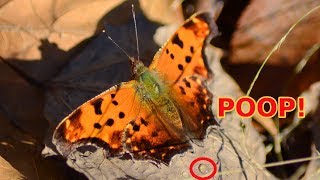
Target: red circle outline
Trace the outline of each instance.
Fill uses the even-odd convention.
[[[190,163],[189,170],[190,172],[193,177],[199,180],[207,180],[215,176],[217,170],[217,166],[215,162],[211,159],[207,157],[200,157],[195,159]],[[213,172],[209,175],[205,177],[201,177],[195,174],[194,170],[193,172],[193,166],[198,162],[203,160],[209,162],[213,167]]]

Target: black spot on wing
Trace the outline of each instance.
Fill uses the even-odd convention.
[[[185,95],[186,95],[185,89],[181,86],[179,86],[179,88],[182,94]]]
[[[95,123],[94,126],[94,128],[99,129],[101,129],[102,126],[98,123]]]
[[[105,125],[108,126],[112,126],[114,124],[114,120],[110,118],[110,119],[107,120]]]
[[[194,51],[194,47],[192,45],[190,48],[190,51],[193,55]]]
[[[136,124],[133,125],[133,130],[135,131],[139,131],[140,130],[140,126]]]
[[[114,100],[113,102],[112,100],[112,105],[113,103],[116,107],[118,104],[118,102]]]
[[[186,87],[191,88],[191,83],[185,79],[183,79],[184,83],[185,83]]]
[[[146,127],[148,124],[148,122],[142,118],[139,120],[141,120],[141,124],[145,125]]]
[[[122,112],[119,113],[119,118],[121,119],[125,117],[125,114]]]
[[[174,56],[171,52],[170,57],[173,61],[174,57]]]
[[[111,94],[111,95],[112,100],[115,96],[115,94]]]
[[[186,56],[185,59],[186,63],[190,63],[192,58],[190,56]]]
[[[183,69],[183,65],[179,64],[178,67],[178,69],[182,71]]]
[[[175,34],[172,40],[173,45],[174,44],[176,44],[181,48],[183,48],[184,44],[183,45],[183,41],[181,41],[181,40],[178,35],[179,34]]]
[[[95,114],[100,115],[102,114],[101,107],[101,103],[102,105],[103,99],[102,98],[98,98],[98,99],[92,101],[91,104],[92,106],[93,104],[94,108]]]
[[[135,131],[140,131],[140,125],[139,125],[134,122],[131,122],[133,123],[129,123],[132,125],[132,129]]]
[[[78,110],[75,110],[69,118],[70,121],[74,121],[78,119],[80,118],[78,117],[80,117],[82,113],[81,109],[76,109]]]

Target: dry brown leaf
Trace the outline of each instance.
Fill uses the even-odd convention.
[[[281,131],[282,156],[286,160],[294,160],[300,158],[312,157],[311,150],[315,152],[315,148],[319,150],[320,145],[319,141],[320,133],[319,135],[320,121],[319,115],[320,113],[319,103],[320,101],[320,82],[316,82],[311,85],[307,90],[299,96],[305,98],[305,110],[306,118],[298,118],[298,112],[296,111],[293,118],[293,122],[287,127]],[[296,175],[300,174],[299,173],[299,169],[303,168],[303,166],[306,166],[308,162],[304,162],[296,163],[286,165],[282,167],[287,176],[291,174]],[[276,171],[274,166],[273,170],[277,173],[281,171]],[[317,160],[316,160],[314,165],[317,165]],[[314,158],[317,155],[313,154]],[[314,175],[317,175],[315,170]],[[295,174],[292,173],[297,170]],[[309,176],[310,174],[306,175]]]
[[[1,35],[0,48],[0,56],[4,58],[10,58],[27,59],[31,60],[36,59],[41,59],[41,54],[38,48],[41,39],[47,38],[52,43],[56,43],[60,49],[68,50],[76,44],[93,34],[98,20],[107,12],[122,2],[122,0],[112,1],[101,1],[97,0],[91,1],[85,0],[77,1],[63,0],[59,1],[49,0],[50,1],[35,0],[31,1],[27,0],[12,0],[2,5],[0,15],[0,20],[1,26],[0,31]]]
[[[61,162],[57,161],[57,159],[43,159],[40,154],[39,148],[43,147],[37,140],[32,138],[29,134],[21,132],[22,131],[11,123],[11,119],[9,119],[0,111],[0,156],[0,180],[4,178],[11,179],[49,179],[62,178],[67,179],[80,177],[76,175],[74,171],[73,171]],[[2,161],[3,157],[8,163]],[[40,132],[37,130],[33,130],[35,131]],[[41,128],[40,126],[37,128]]]
[[[284,93],[285,94],[293,97],[297,97],[303,92],[309,89],[312,84],[316,82],[320,81],[320,70],[319,72],[320,66],[320,60],[319,62],[320,56],[320,52],[319,50],[313,54],[310,58],[305,60],[306,62],[307,60],[306,64],[300,72],[297,72],[288,84],[288,86]]]
[[[31,133],[35,137],[40,139],[44,136],[46,128],[48,124],[43,117],[42,113],[43,109],[43,95],[40,89],[31,85],[11,68],[11,67],[1,61],[0,62],[0,71],[2,75],[0,77],[0,92],[1,102],[0,106],[2,110],[11,121],[25,131]]]
[[[314,7],[320,4],[320,0],[308,0],[304,1],[296,0],[271,0],[267,1],[259,0],[252,0],[243,13],[238,23],[239,24],[238,28],[234,34],[231,43],[231,53],[230,60],[234,63],[261,63],[266,57],[273,47],[282,37],[297,20]],[[319,10],[310,15],[299,24],[287,38],[278,51],[274,54],[272,56],[268,63],[269,64],[281,66],[288,65],[293,65],[300,61],[307,50],[320,41],[320,33],[316,30],[320,28],[320,12]]]

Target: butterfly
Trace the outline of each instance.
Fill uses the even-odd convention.
[[[211,109],[213,95],[206,86],[207,81],[212,78],[212,72],[209,67],[204,52],[204,46],[219,32],[210,13],[200,13],[189,18],[173,35],[156,54],[150,66],[146,68],[140,60],[132,60],[132,67],[133,77],[130,81],[121,83],[112,87],[83,104],[62,120],[55,130],[52,141],[61,155],[66,157],[81,144],[88,142],[102,143],[108,154],[108,158],[122,156],[128,152],[134,160],[143,160],[148,159],[168,164],[174,155],[184,152],[192,147],[190,142],[194,140],[202,140],[205,136],[207,127],[211,125],[218,125]]]

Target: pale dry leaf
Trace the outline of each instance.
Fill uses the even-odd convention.
[[[151,1],[147,0],[140,0],[140,5],[146,16],[151,20],[164,24],[168,24],[180,22],[183,22],[183,19],[181,5],[182,1],[180,0],[155,0]]]
[[[58,44],[61,49],[67,50],[74,46],[74,45],[87,38],[94,34],[98,22],[106,13],[114,8],[123,2],[123,0],[109,1],[94,0],[94,1],[85,0],[79,1],[72,1],[57,1],[60,2],[56,4],[57,9],[54,14],[56,19],[53,25],[54,33],[50,34],[48,39]],[[70,40],[70,42],[67,41]]]
[[[86,38],[87,38],[93,34],[98,21],[104,14],[122,2],[122,0],[112,1],[69,1],[65,0],[57,1],[51,0],[47,1],[37,0],[13,0],[6,3],[1,7],[0,17],[0,31],[1,35],[0,48],[0,56],[4,58],[13,58],[34,60],[35,59],[41,59],[41,54],[38,49],[41,39],[47,38],[52,43],[56,43],[62,50],[68,50]]]
[[[10,180],[14,179],[15,180],[23,179],[26,178],[13,167],[11,166],[9,162],[8,162],[0,156],[0,173],[1,175],[0,180]]]
[[[1,158],[3,158],[9,163],[12,168],[8,167],[6,163],[2,164],[2,160],[0,163],[0,169],[1,173],[0,178],[1,179],[7,176],[8,179],[17,179],[14,177],[22,177],[19,179],[39,179],[40,176],[45,179],[49,179],[54,176],[60,178],[64,177],[68,177],[66,173],[61,172],[67,168],[62,166],[60,168],[56,161],[45,160],[41,158],[38,149],[41,145],[37,141],[28,134],[23,132],[18,128],[12,124],[8,118],[0,111],[0,150]],[[13,171],[13,167],[17,172]],[[72,174],[69,169],[69,174]],[[39,126],[38,126],[38,128],[44,128]],[[9,172],[3,172],[7,170]]]

